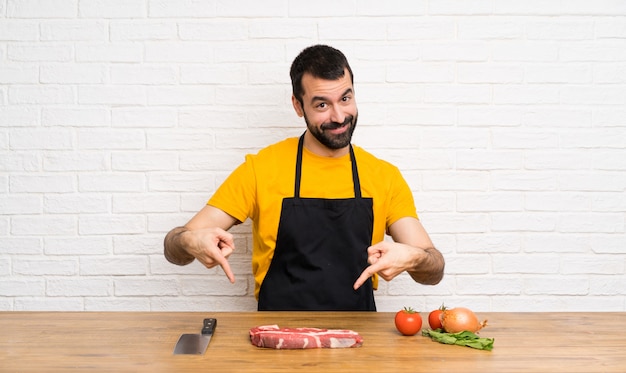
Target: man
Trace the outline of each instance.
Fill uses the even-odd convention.
[[[290,71],[293,91],[292,104],[298,116],[303,117],[308,128],[300,138],[289,138],[261,150],[258,154],[246,156],[246,160],[223,183],[205,206],[183,227],[174,228],[165,238],[165,257],[174,264],[185,265],[196,259],[209,268],[220,265],[231,282],[236,281],[227,260],[235,248],[232,235],[226,231],[249,218],[253,221],[253,244],[252,265],[259,310],[376,310],[373,292],[379,276],[388,281],[406,270],[416,282],[435,285],[443,278],[444,260],[419,221],[410,189],[396,167],[351,144],[351,138],[358,118],[352,71],[344,55],[332,47],[317,45],[305,49],[294,59]],[[394,242],[384,241],[385,231],[391,236]]]

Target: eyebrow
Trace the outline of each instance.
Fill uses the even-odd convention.
[[[329,97],[321,96],[315,96],[311,98],[311,103],[313,103],[317,101],[331,101],[327,98]],[[349,88],[345,90],[341,96],[342,98],[349,94],[353,92],[353,88]]]

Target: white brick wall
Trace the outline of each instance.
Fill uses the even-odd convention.
[[[182,268],[166,262],[161,252],[164,233],[189,219],[244,156],[280,139],[302,133],[304,125],[291,108],[288,69],[293,57],[304,47],[318,42],[332,44],[346,52],[354,69],[361,119],[354,141],[399,166],[413,189],[421,220],[448,261],[443,282],[433,288],[416,284],[406,275],[381,285],[377,295],[379,310],[390,311],[409,305],[425,312],[442,304],[467,306],[482,311],[626,311],[626,1],[401,0],[387,1],[370,0],[306,2],[298,1],[86,0],[0,0],[0,310],[187,310],[192,311],[255,310],[250,269],[250,222],[234,228],[238,250],[230,260],[238,281],[232,286],[218,267],[209,270],[196,263]]]

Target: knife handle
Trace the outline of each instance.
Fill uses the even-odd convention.
[[[202,336],[203,335],[212,335],[216,327],[217,321],[215,318],[205,318],[203,322],[203,327],[201,331]]]

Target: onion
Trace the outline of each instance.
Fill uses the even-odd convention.
[[[464,331],[469,331],[474,333],[481,329],[487,325],[487,320],[485,320],[481,323],[472,311],[463,307],[456,307],[448,310],[444,310],[441,316],[442,324],[444,330],[449,333],[456,333]]]

